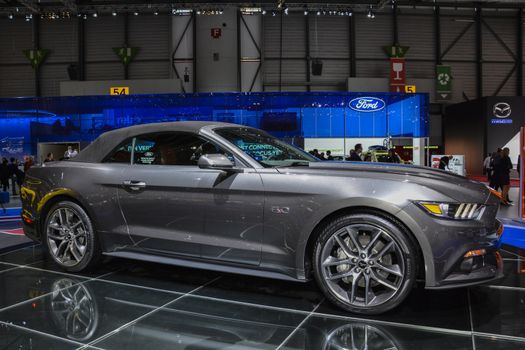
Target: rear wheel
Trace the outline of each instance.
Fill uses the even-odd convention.
[[[390,219],[373,213],[355,213],[340,217],[327,224],[323,229],[317,240],[313,255],[315,278],[325,295],[331,302],[344,309],[355,313],[366,314],[379,314],[396,307],[405,299],[414,284],[416,272],[416,252],[407,234]]]
[[[67,271],[76,272],[88,269],[94,266],[99,262],[101,255],[100,247],[96,238],[92,222],[83,208],[74,202],[66,201],[61,201],[53,206],[49,211],[45,223],[46,243],[50,254],[54,261]]]

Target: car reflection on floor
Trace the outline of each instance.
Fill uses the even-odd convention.
[[[524,261],[518,256],[505,252],[506,278],[497,285],[447,291],[414,290],[403,306],[385,315],[365,318],[344,312],[331,306],[312,285],[217,273],[123,260],[111,260],[94,272],[75,275],[65,274],[48,260],[40,247],[33,247],[0,256],[0,349],[79,349],[89,344],[94,349],[288,349],[391,349],[474,349],[506,349],[523,348],[525,329],[520,321],[525,307],[519,302],[523,297],[525,283],[519,272]]]

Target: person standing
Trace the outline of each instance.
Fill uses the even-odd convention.
[[[55,161],[54,160],[54,156],[53,153],[48,153],[45,159],[44,158],[44,163],[51,162]]]
[[[362,161],[361,155],[363,148],[362,149],[362,144],[359,143],[355,145],[354,149],[350,151],[350,154],[347,160],[352,161]]]
[[[508,198],[510,186],[510,171],[513,167],[512,163],[509,156],[510,151],[509,148],[504,148],[500,157],[497,158],[494,162],[494,173],[493,175],[496,179],[496,184],[502,188],[501,196],[502,198],[502,204],[507,205],[511,205]]]
[[[10,157],[10,162],[8,166],[9,172],[9,178],[11,181],[12,193],[13,197],[17,195],[16,187],[17,179],[16,179],[18,167],[17,161],[14,157]]]
[[[33,158],[31,156],[27,156],[23,159],[25,160],[23,165],[24,171],[24,173],[28,173],[26,172],[34,165]]]
[[[483,165],[483,174],[487,176],[487,180],[490,184],[491,178],[491,172],[492,174],[491,164],[492,154],[491,156],[490,152],[484,160]]]
[[[444,156],[440,158],[439,169],[443,170],[450,171],[449,165],[450,159],[450,157],[448,156]]]
[[[6,192],[9,188],[9,170],[8,161],[6,158],[2,158],[2,162],[0,164],[0,184],[2,187],[2,191]]]
[[[489,187],[493,188],[494,190],[498,190],[501,186],[498,182],[499,179],[495,177],[495,164],[500,162],[500,158],[502,157],[502,149],[498,148],[496,152],[493,153],[490,162],[490,169],[491,175],[489,183]]]

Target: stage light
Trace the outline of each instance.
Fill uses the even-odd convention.
[[[98,13],[96,12],[95,11],[92,15],[93,18],[97,18],[98,17]]]
[[[11,12],[8,16],[9,20],[12,20],[14,17],[12,13]]]
[[[156,16],[160,14],[159,13],[158,10],[155,10],[153,14]]]
[[[139,12],[138,11],[134,11],[134,14],[133,12],[134,16],[138,16],[139,14]]]
[[[112,16],[117,16],[117,13],[114,9],[112,12]]]

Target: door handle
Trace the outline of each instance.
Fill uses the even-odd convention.
[[[123,181],[123,185],[131,190],[136,191],[138,191],[145,188],[146,187],[146,183],[142,181],[126,180],[127,181]]]

